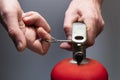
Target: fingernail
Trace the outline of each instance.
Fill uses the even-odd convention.
[[[22,45],[23,47],[22,42],[18,42],[17,49],[20,51],[22,51]]]

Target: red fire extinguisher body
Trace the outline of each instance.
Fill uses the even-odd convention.
[[[92,59],[87,58],[86,61],[87,59],[87,63],[78,65],[79,64],[75,64],[70,62],[72,59],[73,58],[68,58],[64,60],[63,60],[60,62],[56,64],[51,73],[51,80],[108,80],[108,75],[107,71],[103,65],[97,61]]]

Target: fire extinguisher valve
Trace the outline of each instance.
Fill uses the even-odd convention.
[[[73,60],[74,60],[78,63],[76,64],[80,64],[82,60],[86,57],[86,49],[85,45],[87,37],[86,36],[86,25],[84,23],[76,22],[77,23],[73,23],[72,35],[73,49]]]
[[[80,64],[82,61],[82,60],[86,58],[86,50],[84,45],[78,44],[74,44],[73,47],[74,45],[73,58],[77,63],[79,66]]]
[[[75,59],[76,60],[78,65],[80,65],[80,64],[83,59],[83,54],[80,53],[82,52],[78,53],[74,55]]]

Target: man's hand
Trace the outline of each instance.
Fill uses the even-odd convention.
[[[26,47],[26,41],[23,31],[25,31],[25,27],[23,22],[22,19],[22,14],[23,12],[17,0],[0,0],[0,21],[7,31],[9,35],[12,39],[17,49],[20,51],[24,50]]]
[[[43,55],[44,54],[47,52],[50,45],[50,44],[44,41],[43,39],[47,40],[51,39],[51,38],[50,34],[49,36],[50,28],[46,20],[40,15],[36,12],[28,12],[24,14],[24,13],[20,6],[18,1],[16,0],[0,0],[0,21],[5,28],[9,35],[12,39],[15,45],[18,50],[18,51],[22,51],[26,48],[28,48],[33,51]],[[41,37],[41,41],[40,39]]]
[[[101,7],[102,1],[100,0],[72,0],[65,14],[64,24],[64,28],[67,38],[67,39],[71,39],[71,34],[72,24],[77,21],[81,21],[85,23],[87,27],[87,45],[86,43],[87,47],[88,47],[93,45],[95,41],[95,39],[98,35],[103,29],[104,25],[104,21],[101,14]],[[68,50],[72,50],[72,46],[68,43],[62,43],[60,46],[60,47]]]
[[[24,13],[23,18],[23,22],[24,20],[26,30],[24,32],[27,44],[27,47],[31,50],[40,54],[43,55],[46,53],[47,53],[48,50],[50,46],[50,43],[49,43],[44,40],[51,40],[51,37],[49,33],[50,33],[50,27],[47,22],[39,13],[31,11],[31,12]]]

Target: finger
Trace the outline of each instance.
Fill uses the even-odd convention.
[[[32,11],[29,12],[27,12],[22,14],[22,18],[28,17],[34,14],[33,13]]]
[[[98,31],[96,36],[97,36],[102,32],[104,28],[104,24],[105,24],[103,19],[101,15],[100,14],[100,18],[98,20],[98,24],[97,22],[98,30],[97,28]]]
[[[13,40],[14,43],[17,49],[20,51],[24,50],[26,47],[26,41],[25,37],[23,33],[19,27],[18,19],[17,15],[13,15],[9,14],[10,15],[5,16],[4,21],[6,25],[6,27],[8,31],[8,33]],[[21,24],[21,26],[22,26],[22,25]],[[23,26],[24,26],[24,25],[23,24]]]
[[[86,42],[87,47],[92,46],[94,44],[97,33],[98,29],[97,31],[97,24],[96,20],[88,18],[89,19],[85,19],[84,21],[87,27],[87,44]]]
[[[43,40],[50,40],[51,38],[51,37],[43,28],[39,28],[37,29],[38,39],[35,37],[36,35],[35,30],[34,30],[31,28],[29,28],[29,31],[28,29],[26,34],[27,36],[26,35],[27,39],[28,48],[33,51],[37,53],[42,55],[46,54],[50,46],[50,43],[49,43]],[[32,39],[29,37],[30,35],[32,38]],[[39,39],[40,37],[41,39],[40,41]]]
[[[31,12],[24,13],[23,17],[23,21],[28,25],[33,25],[37,27],[41,26],[42,27],[48,32],[50,32],[50,27],[46,20],[42,17],[39,13],[31,11]]]
[[[45,55],[47,52],[50,46],[50,43],[48,43],[44,41],[44,44],[43,41],[41,41],[37,39],[38,40],[35,40],[32,44],[31,42],[28,46],[29,49],[41,55]]]
[[[40,49],[41,42],[40,44],[39,40],[36,40],[36,34],[35,29],[31,27],[27,27],[26,30],[25,34],[27,45],[28,48],[33,51],[39,53],[39,51],[41,48]]]
[[[77,19],[78,18],[71,13],[67,12],[66,12],[64,20],[64,29],[67,39],[71,39],[72,30],[72,26],[73,22],[75,22]],[[70,50],[71,49],[71,45],[68,43],[65,42],[63,43],[59,46],[63,49]]]
[[[49,34],[42,28],[38,28],[37,31],[38,35],[41,39],[41,47],[42,51],[41,49],[42,53],[40,54],[44,54],[47,53],[48,49],[49,49],[50,43],[49,43],[44,40],[51,40],[52,39],[50,34]]]
[[[71,39],[72,33],[72,27],[73,23],[81,20],[80,15],[76,12],[71,12],[71,10],[67,10],[65,15],[64,24],[64,30],[67,37],[67,39]],[[60,47],[64,49],[71,50],[72,50],[72,45],[68,43],[65,42],[61,44]]]
[[[63,50],[64,49],[71,51],[73,49],[71,45],[72,45],[72,44],[65,42],[64,42],[60,44],[60,46]]]
[[[66,12],[64,22],[64,30],[66,35],[68,39],[71,39],[72,26],[72,24],[78,20],[78,15],[77,15],[73,13],[72,13],[68,12],[70,13]]]

